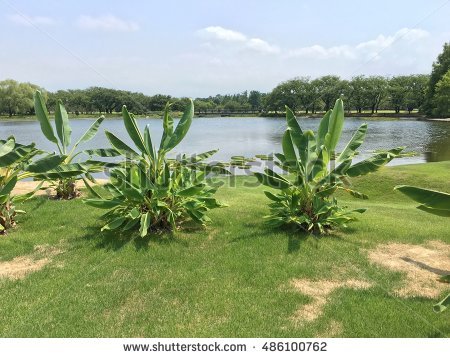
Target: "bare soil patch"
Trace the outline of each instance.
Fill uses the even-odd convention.
[[[15,187],[12,192],[13,195],[20,195],[28,193],[35,189],[39,182],[33,181],[22,181],[17,183]],[[37,192],[36,195],[47,195],[52,196],[56,194],[53,189],[49,188],[44,190],[42,189]],[[78,180],[76,183],[77,188],[81,189],[85,187],[83,180]],[[105,184],[109,180],[105,179],[96,179],[97,183],[101,185]],[[48,183],[44,183],[43,187],[48,187]]]
[[[12,279],[14,280],[23,278],[33,272],[40,270],[46,265],[50,263],[55,256],[63,252],[61,249],[46,245],[38,245],[32,254],[17,257],[9,261],[0,262],[0,279],[5,278]]]
[[[370,282],[350,279],[348,280],[337,281],[321,280],[315,281],[304,279],[298,279],[291,281],[294,288],[303,294],[312,297],[312,302],[302,306],[297,310],[292,318],[297,323],[306,321],[307,322],[311,322],[315,320],[320,316],[328,301],[330,295],[337,289],[341,288],[362,289],[366,289],[372,286]]]
[[[402,287],[396,289],[394,293],[401,297],[411,297],[418,296],[430,298],[438,298],[441,292],[450,288],[450,284],[438,281],[440,275],[446,275],[450,274],[450,245],[437,241],[430,241],[425,246],[419,245],[392,243],[379,246],[373,250],[369,251],[368,256],[370,260],[378,265],[382,266],[391,270],[405,273],[407,277]]]

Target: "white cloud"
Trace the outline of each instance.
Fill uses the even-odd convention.
[[[99,16],[96,17],[85,15],[80,16],[77,21],[78,28],[89,30],[114,31],[123,32],[137,31],[139,28],[138,24],[132,21],[126,21],[115,16],[110,14]]]
[[[215,38],[220,40],[229,41],[245,42],[247,40],[246,36],[239,32],[228,29],[218,26],[210,26],[200,30],[200,33],[209,37]]]
[[[262,53],[272,54],[279,53],[280,49],[276,46],[270,44],[266,41],[259,38],[250,38],[240,32],[228,29],[218,26],[212,26],[199,30],[198,32],[200,35],[210,40],[218,40],[233,43],[237,43],[247,49]],[[213,46],[208,41],[208,46]]]
[[[338,58],[351,59],[379,59],[381,52],[397,43],[402,46],[406,43],[412,43],[424,39],[430,35],[427,31],[420,29],[415,29],[403,28],[392,35],[387,35],[380,34],[374,39],[363,42],[353,46],[347,45],[342,45],[330,47],[324,47],[320,45],[316,45],[289,50],[287,53],[287,57],[301,57],[305,58],[328,59]]]
[[[30,16],[23,14],[12,14],[8,16],[8,19],[12,22],[18,25],[26,26],[41,25],[53,25],[56,23],[54,19],[48,17],[38,16]]]
[[[250,38],[246,43],[247,47],[254,50],[265,53],[279,53],[280,49],[276,46],[271,45],[267,42],[258,38]]]

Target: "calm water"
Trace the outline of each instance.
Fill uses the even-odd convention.
[[[234,155],[243,155],[250,157],[256,154],[267,154],[281,151],[281,139],[286,126],[285,119],[281,118],[194,118],[191,128],[185,139],[176,149],[174,155],[180,153],[194,154],[213,149],[220,149],[212,159],[227,161]],[[450,160],[450,122],[442,122],[420,121],[406,119],[402,120],[365,120],[368,124],[368,130],[365,142],[360,149],[360,159],[367,157],[376,149],[387,149],[402,145],[407,147],[407,151],[418,152],[417,156],[394,160],[392,164],[400,164]],[[0,122],[0,138],[5,138],[10,135],[14,135],[17,141],[23,143],[35,142],[39,148],[50,150],[54,150],[52,144],[47,141],[41,133],[38,122]],[[104,148],[110,146],[102,130],[107,129],[126,142],[129,142],[121,118],[105,120],[97,136],[90,142],[86,144],[84,148]],[[158,145],[162,132],[162,121],[158,119],[142,119],[137,122],[142,129],[147,123],[151,128],[153,143]],[[344,127],[341,143],[346,143],[350,138],[352,134],[364,121],[357,118],[347,118]],[[93,119],[78,119],[70,121],[73,131],[72,138],[78,139],[90,125]],[[300,118],[301,128],[317,130],[319,119]]]

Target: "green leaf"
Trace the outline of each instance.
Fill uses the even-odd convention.
[[[293,141],[291,135],[291,130],[287,129],[284,134],[282,138],[282,146],[284,157],[285,155],[286,164],[292,166],[296,166],[296,165],[298,161],[297,154],[294,147]]]
[[[139,130],[135,119],[133,115],[129,113],[126,107],[127,106],[123,106],[122,111],[123,120],[124,120],[125,127],[129,135],[132,140],[142,153],[146,153],[150,155],[150,154],[146,147],[142,136],[140,131]]]
[[[149,212],[145,212],[141,217],[140,224],[140,235],[141,237],[145,237],[147,234],[149,226],[150,228],[151,218]]]
[[[142,202],[144,201],[144,197],[141,192],[137,189],[130,185],[128,185],[128,186],[122,189],[122,192],[129,200],[134,201]]]
[[[122,141],[109,131],[105,130],[105,134],[107,138],[111,144],[116,150],[125,155],[129,155],[134,158],[138,158],[140,157],[138,153],[137,153]]]
[[[264,193],[266,196],[268,198],[273,201],[278,202],[280,202],[282,199],[274,194],[268,191],[264,191]]]
[[[0,146],[0,157],[2,157],[8,154],[14,149],[15,145],[15,139],[14,137],[10,137],[5,143]]]
[[[52,154],[40,159],[29,165],[24,169],[27,171],[33,173],[45,173],[51,170],[56,168],[59,165],[66,159],[66,155],[56,155]]]
[[[436,313],[440,313],[446,310],[450,305],[450,294],[449,294],[441,301],[435,305],[434,304],[433,309]]]
[[[38,119],[40,123],[41,130],[44,135],[48,140],[57,144],[58,142],[56,138],[52,127],[50,123],[48,111],[43,98],[40,91],[36,91],[34,95],[34,102],[35,112]]]
[[[450,210],[444,209],[439,209],[431,207],[424,205],[420,205],[416,208],[418,209],[438,216],[446,217],[450,217]]]
[[[329,120],[328,133],[330,136],[328,140],[325,144],[330,153],[334,152],[336,146],[339,141],[342,131],[344,122],[344,108],[342,98],[335,101],[335,105],[331,113]]]
[[[170,139],[163,149],[167,152],[171,150],[175,147],[180,143],[187,133],[189,129],[192,122],[194,111],[194,105],[192,99],[189,99],[189,103],[180,120],[174,132],[170,137]]]
[[[340,189],[342,189],[354,197],[358,198],[359,199],[363,199],[365,200],[369,198],[367,195],[351,189],[343,187],[340,187]]]
[[[71,138],[71,134],[72,130],[70,126],[67,112],[61,101],[62,100],[58,100],[56,105],[55,114],[55,123],[56,131],[62,145],[63,150],[63,154],[65,154],[67,148],[70,144]]]
[[[300,142],[300,137],[301,137],[303,133],[299,124],[292,110],[287,106],[285,106],[286,112],[286,119],[288,127],[286,128],[291,131],[291,135],[293,143],[298,147]]]
[[[428,207],[437,209],[450,210],[450,194],[443,192],[412,186],[406,185],[399,185],[394,188],[394,190],[397,190],[404,194],[413,200]]]
[[[353,158],[355,154],[356,149],[360,147],[364,141],[367,130],[367,124],[362,124],[354,134],[342,152],[337,159],[338,162],[342,162]]]
[[[178,191],[177,194],[181,196],[185,196],[187,197],[196,195],[202,192],[205,187],[205,185],[204,183],[189,187],[185,189]]]
[[[392,160],[397,157],[400,152],[403,151],[404,147],[398,147],[382,153],[380,153],[370,158],[357,163],[350,167],[345,173],[351,177],[354,177],[364,175],[377,170]]]
[[[333,110],[328,110],[325,114],[321,121],[319,125],[317,137],[317,145],[319,149],[325,142],[325,138],[328,132],[329,126],[329,122],[332,111]]]
[[[79,144],[86,142],[92,139],[96,134],[101,124],[105,118],[104,116],[100,116],[88,129],[83,135],[77,142],[74,146],[72,150],[72,151],[76,148],[77,148]]]
[[[92,198],[94,199],[87,199],[83,200],[83,202],[91,206],[102,209],[111,209],[116,207],[122,204],[124,202],[120,200],[112,200],[96,199]]]
[[[125,222],[126,218],[127,217],[118,217],[109,222],[101,228],[101,231],[108,230],[114,230],[118,228]]]
[[[144,132],[144,143],[146,147],[147,151],[152,159],[155,159],[155,155],[154,150],[152,143],[150,131],[150,126],[148,125],[146,125]]]
[[[160,150],[164,149],[167,145],[170,139],[173,134],[173,119],[170,114],[170,108],[171,104],[167,103],[164,110],[163,123],[163,133],[160,144]]]
[[[101,148],[99,149],[91,149],[83,151],[86,154],[90,156],[109,157],[116,157],[121,155],[121,154],[118,150],[111,148]]]
[[[97,191],[93,189],[93,188],[83,176],[82,179],[84,183],[86,188],[91,194],[92,195],[97,198],[105,200]]]
[[[41,181],[31,192],[24,194],[19,195],[15,195],[12,199],[14,203],[21,203],[26,201],[33,197],[36,192],[41,189],[42,185],[43,185],[43,181]]]
[[[0,192],[0,196],[7,195],[11,193],[14,188],[18,180],[17,175],[10,178],[1,189]]]
[[[284,180],[280,180],[280,179],[274,176],[270,176],[266,174],[262,173],[254,173],[254,174],[258,180],[258,181],[264,185],[271,187],[275,189],[287,189],[290,187],[290,183]]]

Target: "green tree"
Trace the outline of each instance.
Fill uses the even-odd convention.
[[[316,85],[317,93],[320,93],[322,95],[320,97],[324,104],[323,110],[326,111],[331,108],[334,103],[335,99],[340,97],[342,88],[341,87],[341,81],[339,76],[327,75],[328,76],[323,76],[313,81]]]
[[[20,83],[12,79],[8,79],[0,82],[0,113],[5,113],[11,116],[19,114],[33,114],[33,95],[36,89],[40,89],[39,86],[29,83]]]
[[[433,99],[432,103],[433,105],[433,110],[432,114],[436,116],[441,116],[450,117],[450,69],[441,79],[436,85]]]
[[[260,110],[262,107],[262,96],[261,92],[254,90],[253,90],[249,92],[248,101],[253,111],[254,110]]]
[[[429,82],[428,85],[428,89],[425,101],[423,105],[423,109],[425,113],[429,114],[433,114],[433,108],[434,96],[437,84],[447,72],[450,68],[450,43],[445,43],[443,47],[443,51],[439,54],[436,60],[433,64]]]

